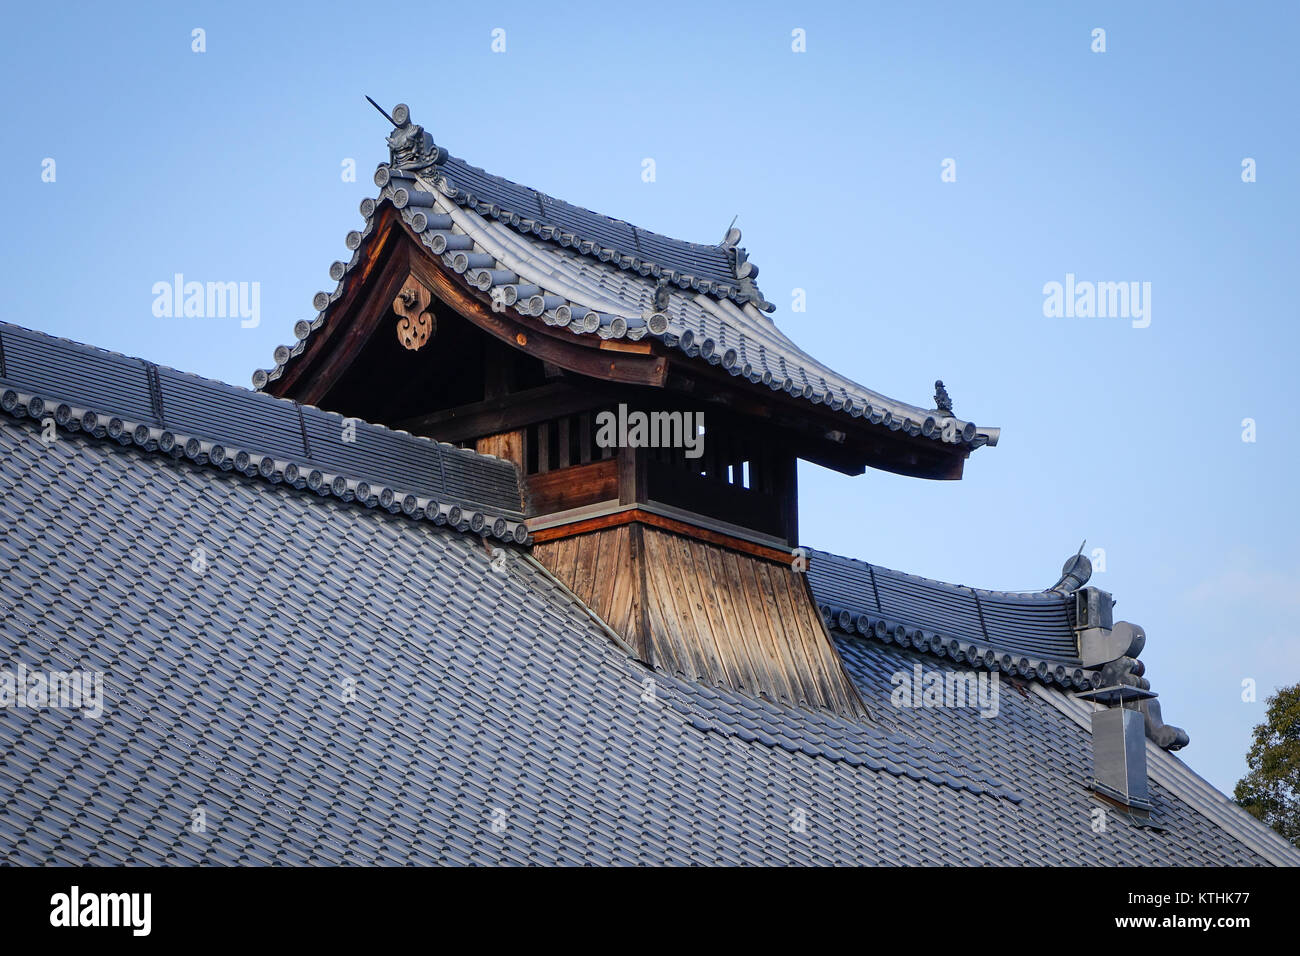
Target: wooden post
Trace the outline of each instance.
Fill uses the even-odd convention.
[[[618,449],[619,489],[619,504],[645,503],[648,499],[647,476],[647,460],[646,449],[625,447]]]
[[[549,457],[550,443],[550,423],[542,422],[537,425],[537,469],[538,473],[548,472],[553,467]]]
[[[558,437],[558,468],[568,468],[572,463],[570,453],[571,444],[570,433],[571,419],[568,415],[559,419],[557,423]]]
[[[798,545],[798,503],[797,480],[797,459],[792,455],[786,454],[774,463],[776,473],[776,491],[781,503],[781,524],[787,541],[792,547]]]
[[[592,416],[588,413],[583,413],[578,417],[579,437],[579,453],[580,463],[585,464],[589,463],[592,459],[591,447],[592,441]]]

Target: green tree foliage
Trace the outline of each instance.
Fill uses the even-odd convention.
[[[1266,721],[1254,728],[1252,745],[1247,755],[1248,774],[1237,783],[1234,793],[1236,801],[1251,814],[1277,831],[1294,845],[1300,846],[1300,684],[1281,689],[1267,699],[1268,708]]]

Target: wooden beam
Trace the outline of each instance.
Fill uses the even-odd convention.
[[[529,513],[536,516],[556,513],[616,499],[618,495],[618,473],[616,461],[611,459],[530,475],[525,478]]]
[[[739,415],[771,424],[797,438],[796,451],[801,458],[849,475],[861,474],[869,466],[909,476],[937,479],[960,479],[970,447],[946,444],[889,430],[820,405],[745,380],[699,362],[666,356],[670,366],[665,387],[703,402],[723,406]],[[843,432],[843,442],[827,438],[829,432]]]
[[[618,497],[620,505],[648,502],[648,454],[644,448],[622,447],[617,451],[618,473]]]
[[[794,559],[792,552],[776,549],[639,509],[634,508],[567,524],[532,531],[533,541],[538,544],[632,523],[640,523],[765,559],[789,567]]]
[[[631,342],[614,339],[600,340],[599,348],[603,350],[647,355],[653,352],[650,342],[644,341]]]
[[[343,296],[329,307],[328,315],[332,317],[349,313],[357,306],[364,293],[369,294],[370,279],[392,244],[394,212],[389,204],[384,204],[375,223],[375,227],[359,249],[360,261],[347,275]],[[291,393],[295,386],[306,380],[307,373],[330,349],[335,338],[342,338],[347,331],[346,323],[329,321],[312,334],[304,353],[291,361],[281,377],[267,386],[267,392],[278,397],[298,397]],[[393,296],[389,295],[386,301],[390,303]]]
[[[610,399],[603,389],[583,391],[566,382],[559,382],[520,391],[485,400],[399,421],[395,427],[449,442],[454,442],[517,429],[542,421],[592,410]]]
[[[331,348],[320,353],[319,364],[309,379],[299,386],[295,398],[304,404],[320,405],[322,400],[341,377],[385,317],[391,313],[392,302],[409,276],[406,250],[399,246],[391,251],[377,279]]]

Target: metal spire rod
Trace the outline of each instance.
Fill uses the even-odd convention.
[[[367,95],[364,96],[370,104],[378,111],[396,128],[400,125],[375,101]]]

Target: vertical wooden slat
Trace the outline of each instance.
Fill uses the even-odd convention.
[[[576,548],[575,560],[576,567],[574,592],[582,596],[589,603],[592,592],[599,533],[579,535],[574,539]]]
[[[751,693],[758,693],[763,689],[759,670],[754,665],[750,651],[751,637],[740,624],[739,611],[735,604],[734,583],[723,562],[723,550],[708,544],[696,543],[695,548],[698,562],[706,567],[713,599],[711,603],[716,610],[720,632],[726,634],[740,678],[740,688]]]
[[[759,563],[731,552],[729,558],[735,567],[737,580],[744,592],[746,609],[753,632],[758,638],[758,649],[766,663],[765,681],[772,696],[776,699],[791,703],[797,702],[798,696],[791,660],[783,653],[780,638],[774,627],[771,611],[767,605],[763,591],[763,583],[757,572]]]
[[[556,467],[563,468],[568,467],[571,463],[570,425],[572,421],[567,416],[559,419],[556,424],[558,432],[558,458]]]
[[[650,655],[654,660],[656,668],[670,674],[684,674],[688,671],[680,665],[684,651],[670,632],[665,605],[661,599],[658,581],[659,571],[657,567],[658,555],[644,527],[638,524],[639,549],[642,563],[642,589],[647,641]]]
[[[593,605],[604,609],[602,616],[608,621],[619,620],[619,632],[625,634],[626,605],[616,608],[613,598],[619,576],[629,572],[622,548],[626,533],[626,526],[619,526],[591,536],[597,539],[598,548],[592,601]]]
[[[634,639],[635,628],[631,619],[633,601],[635,589],[632,582],[638,572],[631,555],[629,545],[630,529],[625,525],[610,530],[616,533],[607,535],[611,540],[609,559],[602,557],[602,563],[610,571],[604,593],[598,596],[603,605],[609,609],[605,618],[628,642],[634,649],[638,649],[638,641]]]
[[[768,564],[764,569],[771,584],[771,590],[777,609],[777,621],[782,625],[794,659],[795,673],[800,675],[805,698],[811,704],[825,707],[828,703],[828,689],[825,685],[825,676],[816,655],[810,651],[801,618],[792,603],[789,587],[789,579],[795,572]]]
[[[644,549],[643,526],[639,523],[632,523],[629,534],[629,544],[631,556],[638,573],[635,602],[636,626],[641,639],[641,648],[642,658],[651,669],[657,665],[649,622],[647,592],[647,578]]]
[[[580,463],[585,464],[591,462],[592,446],[592,416],[588,413],[584,413],[578,416],[579,442],[579,457]]]
[[[744,646],[750,638],[734,625],[734,617],[729,612],[726,580],[716,576],[716,568],[710,558],[715,549],[707,543],[695,541],[689,543],[694,558],[697,577],[702,587],[703,605],[709,617],[714,637],[720,648],[734,686],[753,694],[757,689],[757,681],[750,668]]]
[[[691,678],[705,677],[708,673],[702,651],[694,640],[693,628],[689,626],[690,616],[680,601],[679,586],[675,582],[671,567],[673,556],[660,535],[646,529],[645,537],[649,559],[647,567],[656,590],[655,598],[674,653],[676,668]]]
[[[641,523],[609,527],[536,546],[533,553],[570,589],[627,640],[637,654],[656,669],[797,706],[824,708],[854,718],[866,711],[820,618],[805,578],[777,562]]]
[[[804,699],[810,704],[824,707],[826,694],[817,664],[807,647],[807,642],[802,639],[801,621],[790,604],[786,576],[792,573],[768,566],[764,569],[771,584],[771,593],[777,609],[777,620],[783,628],[794,662],[795,672],[800,678],[800,688]]]
[[[781,611],[773,593],[773,587],[766,562],[753,561],[748,563],[747,570],[756,583],[758,599],[757,611],[763,616],[779,659],[782,672],[786,675],[790,688],[791,697],[789,702],[796,705],[807,701],[800,675],[805,665],[801,666],[800,655],[794,649],[781,616]]]
[[[696,642],[708,665],[706,672],[715,680],[720,679],[728,686],[735,687],[739,684],[739,675],[725,630],[714,625],[710,618],[713,604],[708,582],[695,561],[695,542],[671,533],[660,533],[670,543],[671,551],[676,557],[673,568],[678,578],[680,588],[679,593],[684,600],[686,612],[690,617],[682,622],[693,627]]]
[[[551,423],[543,422],[536,425],[537,433],[538,473],[545,473],[551,470],[550,451],[550,435]]]
[[[480,454],[489,454],[514,463],[522,469],[523,463],[523,432],[521,430],[500,433],[483,437],[476,440],[475,447]]]

